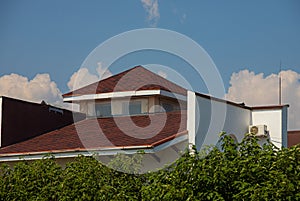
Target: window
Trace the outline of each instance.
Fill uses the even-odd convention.
[[[163,102],[162,105],[162,106],[166,112],[169,112],[174,110],[174,108],[172,104]]]
[[[96,116],[99,117],[105,117],[112,116],[111,109],[111,104],[109,103],[102,103],[100,104],[96,104],[95,106]]]
[[[95,107],[95,113],[92,114],[96,116],[97,117],[109,117],[114,116],[131,115],[135,115],[140,114],[147,113],[148,104],[147,99],[138,99],[130,100],[129,102],[123,99],[119,99],[117,100],[101,102],[97,102],[94,107]]]
[[[142,113],[142,105],[141,101],[130,101],[129,103],[127,102],[123,102],[122,109],[123,107],[123,114],[127,115],[131,115],[140,114]]]

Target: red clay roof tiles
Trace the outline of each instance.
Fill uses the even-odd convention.
[[[28,140],[5,147],[0,149],[0,155],[11,154],[19,154],[39,152],[49,152],[94,149],[113,147],[144,146],[156,146],[167,141],[169,141],[179,135],[187,133],[186,128],[186,111],[182,112],[178,111],[176,112],[168,112],[166,117],[164,113],[159,113],[146,115],[108,118],[89,119],[78,122],[62,128],[36,137]],[[154,137],[148,136],[151,131],[159,126],[161,122],[165,120],[167,116],[164,126]],[[136,129],[126,123],[126,119],[131,118],[134,123],[140,128]],[[116,122],[120,122],[121,128],[124,128],[131,134],[127,135],[116,124]],[[140,133],[141,127],[144,128],[143,133]],[[100,131],[99,127],[101,128],[102,132]],[[78,130],[80,133],[78,136]]]
[[[294,131],[288,131],[288,147],[294,146],[295,145],[300,144],[300,130],[296,130]]]
[[[141,66],[137,66],[128,70],[105,79],[95,83],[86,86],[68,93],[64,94],[63,97],[76,96],[90,94],[96,94],[112,92],[132,91],[149,90],[158,90],[158,89],[180,94],[182,95],[186,95],[186,89],[183,88],[150,71],[146,69]]]

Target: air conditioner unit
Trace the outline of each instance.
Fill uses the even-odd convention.
[[[268,136],[268,132],[267,127],[266,125],[250,125],[249,128],[249,133],[254,135],[258,137],[266,137]]]

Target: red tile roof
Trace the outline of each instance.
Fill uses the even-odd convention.
[[[149,90],[163,90],[184,95],[186,95],[186,89],[183,88],[154,73],[146,69],[141,66],[137,66],[128,70],[105,79],[95,83],[86,86],[68,93],[64,94],[63,97],[76,96],[80,95],[105,93],[112,92],[132,91]]]
[[[14,144],[0,149],[0,155],[13,154],[38,153],[49,152],[55,152],[74,151],[90,149],[98,149],[115,147],[142,146],[149,146],[153,147],[171,140],[180,135],[187,134],[186,127],[186,111],[182,112],[179,111],[175,112],[168,112],[166,117],[164,113],[159,113],[146,115],[126,117],[124,116],[111,118],[87,119],[62,128],[19,143]],[[157,128],[165,119],[167,116],[164,126],[157,135],[150,137],[147,136],[152,130]],[[126,119],[131,118],[136,125],[145,129],[143,133],[139,133],[138,129],[127,125]],[[120,127],[127,130],[130,134],[130,136],[125,134],[122,130],[120,130],[116,124],[115,120],[120,123]],[[76,128],[82,131],[79,137]],[[102,131],[101,133],[99,127],[101,127]],[[147,127],[150,124],[151,122],[151,126]],[[139,136],[137,137],[131,137],[133,136]]]
[[[300,130],[295,130],[293,131],[288,131],[288,147],[294,146],[295,145],[300,144]]]

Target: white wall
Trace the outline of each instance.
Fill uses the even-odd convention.
[[[241,141],[244,137],[247,132],[248,134],[248,129],[251,119],[251,113],[250,109],[243,108],[227,104],[227,108],[226,119],[224,127],[224,131],[225,131],[229,134],[235,134],[235,137],[236,135],[238,141]]]
[[[188,92],[188,118],[187,122],[189,134],[190,143],[196,144],[197,149],[201,149],[206,145],[216,145],[219,139],[219,132],[224,131],[228,134],[234,134],[237,138],[239,142],[248,130],[248,126],[250,125],[251,117],[251,110],[249,109],[229,104],[223,101],[219,101],[214,99],[210,99],[200,96],[196,95],[192,92]]]
[[[287,114],[288,116],[287,106],[271,106],[256,108],[249,108],[240,106],[236,104],[207,96],[199,94],[189,91],[187,99],[187,115],[188,113],[187,122],[187,127],[189,134],[189,143],[194,144],[200,149],[207,145],[216,145],[219,139],[218,135],[221,131],[225,131],[228,134],[234,134],[239,142],[242,140],[247,132],[250,125],[266,125],[270,135],[270,141],[280,148],[287,145]],[[260,144],[265,143],[267,139],[265,138],[260,138]]]
[[[2,97],[0,97],[0,146],[1,148],[1,144],[2,132]]]
[[[228,103],[207,99],[202,97],[196,96],[197,102],[199,109],[200,114],[197,114],[200,116],[195,118],[197,119],[199,118],[198,125],[199,123],[198,129],[196,132],[196,146],[209,145],[214,145],[218,142],[219,138],[218,134],[222,131],[224,131],[228,134],[234,134],[237,138],[239,142],[244,136],[248,129],[249,124],[251,116],[251,111],[247,109],[227,104]],[[215,107],[216,112],[220,112],[220,116],[212,117],[213,113],[213,107]],[[209,125],[212,129],[207,129]]]
[[[88,101],[80,101],[79,104],[79,110],[81,113],[88,114],[87,107]]]
[[[285,106],[286,107],[275,109],[274,109],[252,110],[252,124],[255,125],[267,125],[267,130],[269,131],[270,137],[271,142],[275,144],[277,147],[281,148],[282,146],[286,147],[287,145],[287,107]]]
[[[188,138],[188,142],[191,144],[195,145],[195,141],[196,131],[197,130],[196,125],[196,118],[195,120],[196,114],[196,110],[198,111],[196,107],[196,97],[194,92],[188,91],[187,94],[187,122]]]
[[[144,154],[142,163],[143,165],[142,172],[144,173],[150,171],[155,171],[166,167],[172,164],[179,158],[180,158],[188,146],[188,142],[186,139],[185,141],[178,143],[177,144],[157,152],[154,154]],[[179,152],[176,151],[178,150]]]

